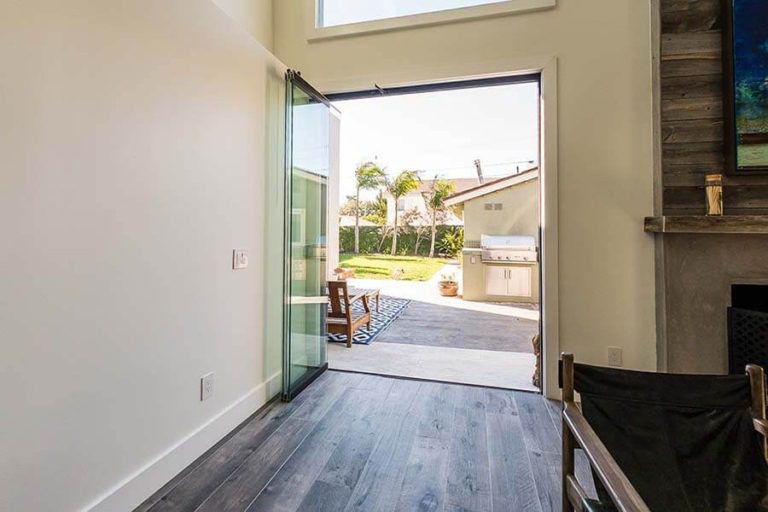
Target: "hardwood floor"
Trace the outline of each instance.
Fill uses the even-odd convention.
[[[536,394],[328,371],[291,403],[272,403],[140,506],[135,512],[190,511],[204,512],[311,511],[489,511],[544,512],[560,510],[558,405]]]

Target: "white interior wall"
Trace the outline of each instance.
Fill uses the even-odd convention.
[[[267,49],[272,51],[274,42],[272,17],[273,11],[272,4],[272,0],[211,0],[239,24]]]
[[[284,69],[272,56],[207,0],[58,1],[44,0],[0,2],[0,253],[0,376],[2,423],[0,449],[0,511],[77,511],[88,507],[111,512],[130,510],[265,402],[276,368],[266,369],[262,249],[265,165],[279,160],[281,149],[267,127],[281,124],[275,119]],[[216,394],[206,402],[199,401],[199,377],[215,371]],[[250,268],[240,271],[230,270],[233,248],[250,250]]]
[[[374,83],[389,86],[530,70],[551,59],[557,59],[557,112],[551,113],[557,121],[559,266],[559,337],[561,350],[573,351],[579,361],[607,364],[606,346],[623,347],[625,367],[656,369],[653,240],[643,232],[643,217],[653,211],[653,169],[651,59],[651,18],[649,0],[597,0],[588,2],[559,0],[557,8],[545,11],[333,39],[308,41],[305,31],[307,17],[311,16],[311,0],[275,1],[275,53],[283,62],[295,69],[322,91],[335,92],[372,88]]]

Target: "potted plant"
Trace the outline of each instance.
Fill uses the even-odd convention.
[[[452,297],[457,296],[458,292],[458,283],[455,279],[455,274],[451,273],[446,273],[441,275],[440,281],[438,283],[440,295],[445,296]]]

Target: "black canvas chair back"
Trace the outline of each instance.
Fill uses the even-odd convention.
[[[574,364],[574,387],[581,395],[583,415],[652,512],[682,512],[723,511],[729,512],[768,511],[768,467],[763,456],[762,437],[754,430],[751,409],[752,402],[749,377],[745,375],[712,376],[708,375],[682,375],[639,372]],[[595,477],[601,503],[608,504],[611,499]]]

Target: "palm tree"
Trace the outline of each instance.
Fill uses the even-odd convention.
[[[435,251],[436,229],[438,216],[445,213],[447,210],[445,203],[446,198],[453,194],[455,190],[455,183],[444,179],[441,179],[436,176],[429,191],[423,194],[424,200],[431,217],[431,241],[429,255],[430,259],[434,257]]]
[[[354,232],[355,236],[354,247],[355,254],[359,254],[359,241],[360,237],[359,232],[360,202],[360,191],[375,189],[384,184],[385,178],[384,170],[374,162],[369,161],[359,164],[355,171],[356,186],[355,205],[355,228]]]
[[[388,180],[386,187],[388,192],[393,196],[395,205],[394,212],[394,219],[391,255],[396,255],[397,247],[398,221],[398,212],[397,203],[400,198],[419,188],[420,180],[416,171],[404,170],[392,180]]]

